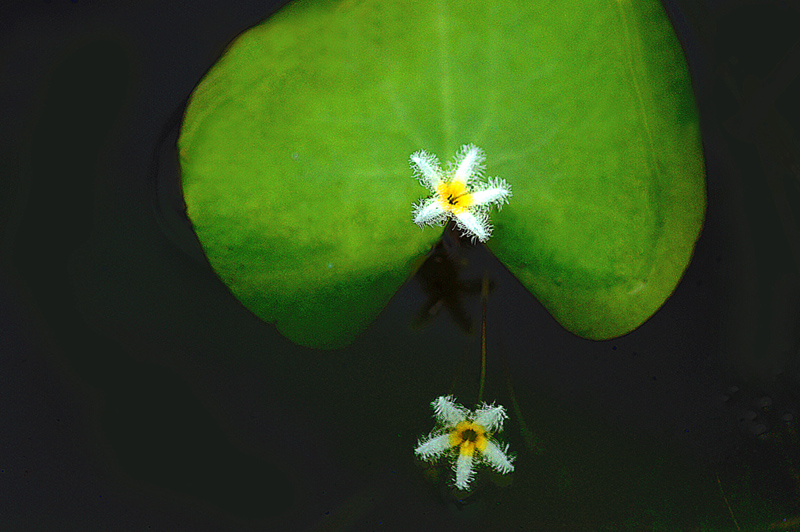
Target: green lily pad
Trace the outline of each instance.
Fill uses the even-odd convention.
[[[449,161],[462,144],[475,143],[487,153],[487,174],[503,176],[514,188],[510,204],[491,218],[496,227],[488,246],[568,330],[593,339],[626,334],[652,315],[673,291],[689,260],[702,223],[705,205],[704,176],[697,115],[682,51],[658,0],[583,0],[570,2],[452,1],[422,2],[298,0],[236,39],[192,94],[179,141],[184,192],[189,216],[214,270],[245,306],[299,344],[327,348],[345,345],[368,325],[420,262],[441,231],[417,228],[411,221],[411,203],[428,193],[412,176],[407,157],[421,147]]]

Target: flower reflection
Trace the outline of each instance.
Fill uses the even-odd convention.
[[[422,460],[434,461],[446,454],[450,455],[453,461],[456,488],[467,490],[475,472],[475,464],[484,462],[503,475],[514,471],[513,461],[514,457],[508,454],[508,445],[503,446],[497,443],[493,436],[502,430],[502,423],[508,417],[502,406],[483,403],[476,410],[471,411],[460,405],[456,404],[452,396],[441,396],[431,403],[439,427],[426,437],[418,442],[415,452]]]

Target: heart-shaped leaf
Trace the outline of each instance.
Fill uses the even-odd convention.
[[[653,314],[672,292],[688,262],[702,223],[705,203],[703,167],[696,112],[681,48],[658,1],[590,0],[563,2],[449,0],[422,2],[297,0],[235,41],[192,94],[179,142],[185,197],[189,215],[213,268],[245,306],[299,344],[317,347],[344,346],[371,321],[416,266],[441,231],[417,228],[411,221],[411,205],[428,192],[411,176],[408,155],[422,148],[448,161],[462,144],[475,143],[487,153],[487,174],[503,176],[514,188],[510,204],[491,218],[497,229],[488,246],[569,330],[592,339],[626,334]]]

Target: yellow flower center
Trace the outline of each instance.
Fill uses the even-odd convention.
[[[449,442],[451,447],[459,447],[460,454],[465,455],[473,455],[475,450],[483,452],[486,448],[488,439],[487,440],[486,431],[484,427],[472,421],[462,421],[449,433]]]
[[[441,207],[447,212],[455,214],[460,214],[466,212],[472,203],[472,195],[468,193],[465,184],[458,182],[446,182],[438,185],[436,190]]]

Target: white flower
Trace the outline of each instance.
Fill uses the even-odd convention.
[[[467,490],[474,475],[474,465],[482,460],[499,473],[506,474],[514,471],[513,456],[508,456],[508,445],[501,446],[492,439],[493,435],[502,430],[502,423],[507,417],[505,410],[502,406],[489,405],[484,403],[473,412],[455,403],[452,396],[441,396],[431,403],[435,413],[435,417],[440,426],[428,436],[418,442],[415,452],[422,460],[433,461],[445,454],[450,454],[454,460],[455,484],[459,489]]]
[[[479,181],[483,173],[485,156],[482,150],[472,144],[462,146],[453,164],[449,165],[446,171],[442,170],[436,156],[422,150],[411,155],[410,160],[411,166],[421,183],[431,190],[433,196],[423,199],[413,206],[414,222],[421,227],[428,225],[440,225],[450,218],[454,219],[464,235],[473,237],[484,243],[489,237],[492,229],[488,219],[488,214],[492,204],[496,204],[499,210],[511,196],[510,185],[500,178],[490,178],[486,183]]]

